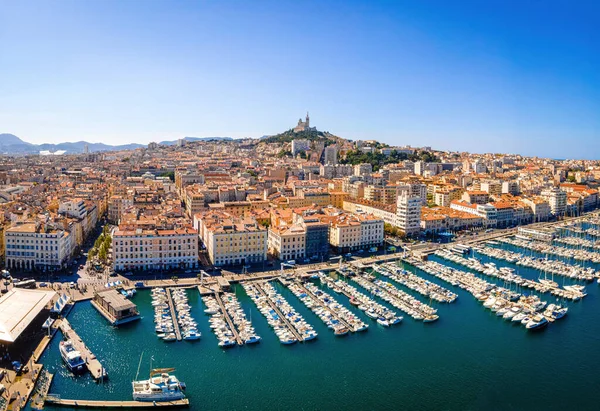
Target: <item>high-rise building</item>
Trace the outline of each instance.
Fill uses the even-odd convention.
[[[405,234],[410,235],[419,232],[420,228],[421,212],[422,200],[420,196],[412,193],[412,189],[410,185],[403,185],[398,187],[397,209],[396,213],[397,223],[397,227],[401,229]]]
[[[567,193],[557,187],[553,187],[553,188],[542,191],[541,196],[547,200],[549,204],[551,212],[554,216],[561,216],[565,214],[567,203]]]
[[[337,164],[337,147],[335,146],[329,146],[325,148],[324,153],[324,164],[335,165]]]
[[[292,155],[295,156],[300,152],[303,151],[308,151],[310,148],[310,141],[303,139],[296,139],[292,140],[292,149],[291,147]]]

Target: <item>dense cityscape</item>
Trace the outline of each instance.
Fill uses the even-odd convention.
[[[110,224],[111,245],[92,257],[120,273],[138,271],[247,266],[265,268],[261,263],[294,260],[301,263],[382,247],[386,238],[394,241],[445,241],[460,233],[509,228],[579,216],[598,208],[598,182],[600,167],[597,161],[576,161],[530,158],[508,154],[477,154],[434,151],[431,147],[394,147],[371,140],[354,142],[311,129],[308,115],[292,131],[262,139],[190,141],[181,138],[173,147],[149,143],[147,148],[127,151],[53,155],[3,156],[0,168],[3,243],[1,253],[6,268],[40,273],[65,269],[78,257],[101,220]],[[407,159],[388,163],[387,158],[402,156]]]
[[[1,161],[2,259],[6,268],[40,273],[65,269],[78,257],[102,220],[110,225],[111,244],[92,256],[92,262],[99,262],[122,274],[132,271],[228,268],[264,269],[263,263],[294,260],[298,264],[324,260],[336,255],[380,249],[385,242],[446,241],[457,234],[507,228],[579,216],[598,208],[598,184],[600,165],[597,161],[576,161],[530,158],[508,154],[477,154],[435,151],[431,147],[391,146],[374,141],[352,141],[316,131],[308,116],[289,132],[261,139],[190,141],[181,138],[172,147],[151,143],[145,148],[128,151],[51,155],[3,156]],[[407,159],[391,162],[387,159],[402,156]]]
[[[88,302],[112,327],[125,327],[144,318],[137,291],[151,297],[156,335],[162,342],[203,340],[189,297],[191,287],[198,290],[220,349],[259,343],[262,339],[243,307],[253,301],[283,346],[316,339],[320,333],[286,299],[278,287],[295,296],[338,336],[367,331],[369,317],[385,328],[401,323],[404,315],[426,324],[439,321],[438,303],[452,304],[459,296],[447,286],[462,288],[503,320],[523,324],[528,331],[541,330],[568,314],[568,302],[580,301],[588,294],[582,282],[600,280],[600,272],[588,264],[600,263],[598,243],[600,220],[597,216],[599,162],[531,158],[513,154],[481,154],[441,151],[431,147],[392,146],[373,140],[353,141],[316,129],[307,114],[296,126],[282,133],[257,139],[187,138],[117,151],[91,151],[86,143],[81,153],[45,150],[38,154],[2,155],[0,162],[2,241],[4,332],[0,337],[8,344],[3,360],[7,368],[8,397],[1,404],[20,410],[29,400],[34,408],[54,405],[103,407],[152,405],[189,406],[182,384],[167,368],[151,369],[149,380],[133,381],[133,401],[67,399],[49,391],[54,377],[39,361],[55,333],[61,331],[60,353],[67,369],[76,374],[86,370],[94,381],[112,381],[111,374],[65,318],[75,306]],[[327,289],[348,298],[349,307],[337,302]],[[518,265],[538,273],[536,278],[522,272]],[[352,311],[352,305],[365,313],[363,320]],[[555,296],[556,304],[541,298]]]

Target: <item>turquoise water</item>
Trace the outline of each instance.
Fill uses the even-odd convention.
[[[598,285],[591,283],[587,287],[589,295],[582,302],[570,303],[568,316],[540,332],[528,332],[522,327],[504,321],[485,309],[467,292],[420,272],[423,276],[458,293],[459,299],[453,304],[438,304],[406,289],[400,288],[439,308],[440,321],[428,324],[417,322],[406,316],[401,326],[382,328],[349,304],[347,298],[330,292],[338,300],[360,315],[370,326],[366,333],[338,338],[288,290],[277,284],[279,291],[317,330],[319,337],[310,343],[282,346],[241,286],[236,286],[234,290],[263,340],[259,345],[220,349],[210,329],[197,291],[189,290],[190,303],[202,334],[201,341],[166,343],[155,338],[150,292],[141,291],[133,299],[144,319],[117,329],[110,326],[88,302],[78,304],[69,316],[70,322],[106,367],[110,377],[107,383],[97,384],[88,376],[74,377],[63,367],[58,350],[59,338],[55,338],[41,360],[55,376],[51,391],[65,398],[119,400],[131,400],[131,381],[135,376],[140,356],[144,352],[140,377],[146,377],[153,357],[153,367],[177,367],[176,375],[188,384],[187,394],[193,410],[245,410],[384,409],[454,410],[477,409],[485,410],[530,409],[597,409],[594,391],[598,386],[597,370],[600,366],[600,310]],[[535,270],[518,268],[520,275],[537,279]],[[542,299],[553,302],[553,297],[546,295]],[[510,265],[497,260],[497,265]],[[437,261],[452,265],[434,256]]]

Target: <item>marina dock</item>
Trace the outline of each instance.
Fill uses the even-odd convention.
[[[297,280],[294,284],[298,287],[312,299],[316,303],[325,310],[329,312],[331,316],[341,323],[344,327],[353,332],[356,332],[356,327],[350,324],[341,317],[336,311],[331,309],[328,305],[324,304],[322,300],[317,296],[303,284]]]
[[[107,372],[100,362],[92,352],[85,344],[78,335],[72,328],[66,318],[63,318],[59,326],[60,330],[67,339],[71,340],[76,350],[80,352],[82,360],[83,358],[89,371],[95,380],[99,380],[107,378]]]
[[[273,302],[268,296],[262,287],[262,283],[261,285],[260,282],[256,282],[257,288],[260,294],[264,296],[269,305],[276,313],[279,317],[286,325],[289,330],[298,341],[302,342],[304,339],[298,332],[294,326],[290,323],[286,317]]]
[[[168,408],[179,407],[189,407],[189,400],[187,399],[165,402],[152,402],[130,401],[113,401],[91,400],[84,400],[62,399],[58,396],[54,395],[49,395],[45,402],[49,404],[77,408],[147,408],[164,407]]]
[[[393,306],[411,316],[416,320],[427,322],[435,321],[439,318],[436,313],[436,310],[426,304],[422,303],[418,300],[410,295],[398,289],[391,284],[377,279],[371,281],[367,275],[359,275],[352,278],[352,280],[371,293],[376,295]]]
[[[233,322],[222,300],[220,293],[216,292],[214,294],[216,300],[220,307],[224,317],[228,324],[231,330],[238,345],[243,345],[244,343],[240,337],[238,331]]]
[[[171,315],[171,317],[173,320],[173,330],[177,339],[177,341],[181,341],[182,339],[180,328],[179,324],[177,320],[177,316],[170,288],[166,288],[167,299]]]

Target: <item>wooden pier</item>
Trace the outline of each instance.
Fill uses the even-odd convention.
[[[214,294],[216,300],[220,307],[225,319],[227,322],[231,330],[238,345],[243,345],[244,343],[242,339],[239,336],[237,329],[233,323],[228,312],[227,311],[221,298],[220,293],[216,292]]]
[[[170,310],[171,315],[174,329],[174,331],[177,341],[181,341],[182,339],[180,328],[177,315],[174,304],[170,288],[166,288],[166,291],[168,303]]]
[[[344,289],[340,289],[340,293],[345,295],[350,300],[354,298],[351,294]],[[329,277],[325,277],[325,281],[329,287],[330,284],[334,286],[335,282],[332,278]]]
[[[333,310],[322,302],[316,295],[309,290],[300,282],[295,282],[312,300],[318,304],[324,309],[326,310],[337,320],[346,328],[354,333],[357,330],[352,326],[348,323],[342,318]]]
[[[50,373],[43,368],[36,382],[34,390],[30,402],[32,409],[37,410],[42,410],[54,375]]]
[[[265,296],[267,302],[282,320],[286,325],[290,331],[299,342],[303,342],[304,338],[299,334],[294,326],[290,323],[286,317],[273,302],[262,288],[260,282],[257,282],[257,288],[262,295]]]
[[[107,378],[107,372],[100,362],[92,352],[85,344],[78,335],[71,327],[67,319],[63,317],[59,326],[60,330],[67,339],[71,340],[76,350],[80,352],[82,360],[83,358],[89,371],[95,380],[99,380]]]
[[[410,314],[411,311],[415,311],[419,313],[422,317],[427,317],[429,314],[425,311],[419,307],[413,306],[403,300],[403,298],[396,295],[384,287],[377,285],[373,282],[364,277],[358,277],[363,281],[369,285],[370,287],[379,289],[380,293],[377,297],[387,302],[393,306],[406,313],[414,317],[414,315]],[[407,295],[410,297],[411,295],[403,292],[392,285],[392,287],[398,291]],[[367,289],[364,285],[354,279],[354,281],[362,287]],[[386,299],[381,295],[385,295],[389,298]]]
[[[180,400],[164,402],[153,402],[131,401],[119,401],[85,400],[62,399],[58,396],[54,395],[47,395],[45,402],[48,404],[59,406],[63,406],[75,408],[147,408],[164,407],[168,408],[183,407],[189,407],[189,401],[187,398]]]

